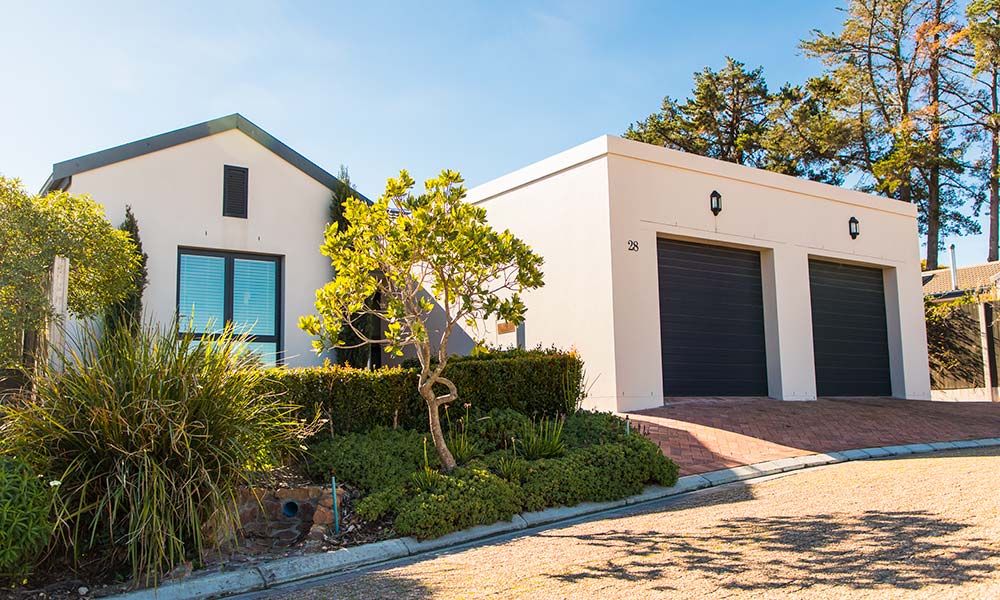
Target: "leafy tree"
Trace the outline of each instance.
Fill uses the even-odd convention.
[[[770,97],[761,66],[749,71],[743,63],[727,57],[725,67],[718,72],[708,68],[694,74],[695,85],[692,97],[680,102],[668,96],[664,98],[661,111],[653,114],[643,121],[632,124],[624,134],[627,138],[745,165],[762,166],[763,160],[762,143],[766,133],[770,104]]]
[[[842,184],[845,177],[858,162],[855,157],[862,148],[857,142],[861,125],[859,121],[851,118],[845,112],[844,89],[828,75],[808,79],[803,85],[786,84],[772,98],[769,127],[763,143],[767,153],[763,168],[784,174],[836,185]]]
[[[385,192],[373,205],[352,197],[345,202],[346,230],[333,223],[328,229],[321,251],[332,260],[336,277],[317,292],[317,315],[302,316],[298,326],[318,338],[313,345],[318,351],[343,345],[343,332],[350,330],[365,343],[385,343],[387,351],[401,356],[405,347],[412,347],[421,366],[417,387],[428,408],[431,435],[444,468],[451,469],[457,465],[445,442],[439,418],[439,406],[459,400],[456,385],[441,375],[448,362],[448,342],[456,326],[495,316],[514,323],[522,322],[526,309],[518,293],[543,286],[540,257],[507,230],[498,233],[487,224],[485,209],[463,202],[466,191],[460,174],[445,169],[437,178],[426,181],[424,194],[412,195],[414,181],[404,169],[397,178],[388,180]],[[385,333],[373,338],[359,328],[358,320],[369,315],[386,322]],[[430,323],[431,312],[439,310],[444,322],[436,331]],[[377,307],[366,303],[377,292],[383,301]],[[435,386],[447,390],[438,395]]]
[[[341,332],[343,345],[335,349],[335,364],[346,365],[363,368],[370,365],[372,356],[372,345],[365,342],[349,328]],[[352,198],[357,198],[356,191],[351,182],[348,168],[341,164],[338,174],[337,184],[331,195],[330,208],[331,223],[336,224],[339,231],[346,231],[349,225],[345,211],[345,203]],[[373,338],[378,335],[377,328],[380,322],[371,315],[364,315],[357,318],[357,327],[367,338]],[[378,301],[377,294],[367,300],[366,304],[370,306]]]
[[[840,89],[828,78],[816,78],[801,86],[784,85],[778,93],[770,94],[761,66],[749,71],[743,63],[727,57],[725,67],[718,72],[707,68],[695,74],[693,96],[682,103],[668,97],[664,98],[661,111],[631,125],[624,135],[628,138],[723,160],[830,183],[841,183],[847,168],[837,160],[838,155],[850,142],[852,129],[833,112],[840,101]]]
[[[81,318],[99,316],[109,304],[122,300],[135,286],[135,273],[140,259],[127,233],[114,228],[105,217],[103,207],[86,197],[57,191],[43,197],[29,195],[19,181],[0,177],[0,364],[5,366],[30,365],[37,348],[36,335],[53,315],[48,296],[49,274],[54,258],[61,255],[70,259],[68,305],[71,315]]]
[[[125,218],[118,229],[127,233],[135,248],[138,260],[133,276],[133,286],[125,296],[120,300],[111,304],[105,314],[105,329],[106,335],[121,326],[126,326],[135,332],[142,323],[142,299],[143,293],[148,283],[148,271],[147,266],[148,256],[143,250],[138,223],[130,207],[127,204]]]
[[[987,140],[989,157],[980,161],[975,170],[983,176],[988,192],[988,261],[997,261],[1000,242],[1000,0],[973,0],[966,8],[967,23],[965,28],[957,34],[958,52],[950,56],[946,67],[958,77],[967,79],[971,92],[957,98],[957,109],[969,122],[975,138]]]
[[[941,235],[974,232],[979,225],[959,210],[973,195],[963,175],[966,144],[955,132],[960,127],[951,100],[962,94],[958,85],[947,85],[943,65],[954,52],[951,33],[957,30],[955,0],[850,0],[842,28],[838,33],[813,32],[811,38],[801,44],[807,55],[818,57],[829,67],[828,77],[841,89],[842,99],[837,108],[841,119],[855,126],[856,139],[846,146],[855,150],[841,155],[844,166],[853,168],[869,179],[860,186],[918,205],[921,214],[921,226],[927,238],[927,268],[936,268]]]

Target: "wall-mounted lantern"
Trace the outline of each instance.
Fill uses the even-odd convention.
[[[713,213],[716,217],[721,211],[722,209],[722,198],[721,194],[717,191],[712,191],[710,197],[710,208]]]
[[[856,239],[859,235],[859,220],[855,217],[852,216],[849,220],[849,233],[852,239]]]

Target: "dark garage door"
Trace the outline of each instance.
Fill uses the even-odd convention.
[[[665,396],[767,396],[767,380],[760,252],[664,239],[658,239],[658,269],[663,383]]]
[[[882,270],[815,260],[810,260],[809,265],[817,393],[821,396],[890,396],[891,392],[885,301]]]

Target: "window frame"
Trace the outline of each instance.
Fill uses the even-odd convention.
[[[235,260],[241,259],[275,263],[275,327],[273,335],[265,335],[251,334],[246,336],[248,342],[275,343],[275,366],[284,365],[284,326],[282,317],[284,312],[284,281],[283,256],[279,255],[179,246],[177,250],[175,312],[179,320],[180,310],[181,280],[181,259],[185,255],[216,257],[224,259],[223,277],[224,281],[223,309],[224,324],[232,323],[234,314]],[[218,334],[207,332],[189,332],[197,340],[217,338]],[[178,320],[177,326],[179,332],[181,324]]]

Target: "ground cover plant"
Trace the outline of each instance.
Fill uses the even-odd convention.
[[[47,485],[42,483],[29,466],[11,457],[0,456],[0,581],[25,575],[39,559],[48,542],[52,529],[50,517],[50,497]]]
[[[467,405],[458,415],[449,415],[446,437],[451,444],[475,449],[452,454],[466,458],[453,470],[440,469],[435,452],[428,453],[426,434],[410,430],[384,430],[328,437],[310,445],[309,472],[320,479],[334,473],[338,479],[366,491],[354,509],[367,521],[391,518],[396,534],[430,538],[476,525],[510,519],[515,513],[589,501],[611,501],[639,493],[647,484],[673,485],[677,478],[677,466],[661,453],[658,446],[628,427],[626,421],[609,413],[578,411],[566,417],[533,419],[505,407],[484,412]]]

